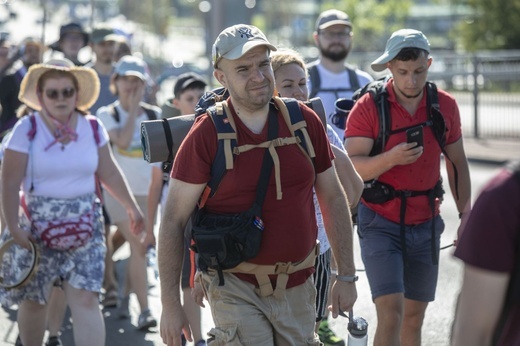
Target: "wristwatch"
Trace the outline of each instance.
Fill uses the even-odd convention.
[[[360,278],[356,275],[336,275],[336,280],[346,282],[355,282]]]

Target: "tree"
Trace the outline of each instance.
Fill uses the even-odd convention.
[[[469,51],[473,51],[483,49],[489,50],[504,49],[518,49],[520,46],[520,0],[454,0],[458,3],[463,3],[473,9],[473,16],[468,17],[466,21],[460,23],[457,27],[456,34],[460,39],[464,48]]]

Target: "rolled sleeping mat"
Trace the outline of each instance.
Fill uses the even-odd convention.
[[[175,157],[180,145],[193,125],[195,118],[195,114],[178,116],[165,119],[151,120],[141,122],[141,141],[144,160],[150,163],[167,161],[169,156],[167,134],[167,129],[171,130],[172,146],[172,158],[176,158]],[[315,98],[303,103],[311,108],[318,116],[326,129],[327,120],[322,102],[320,98]],[[168,123],[168,127],[164,126]]]
[[[172,157],[174,158],[178,150],[180,145],[193,125],[195,118],[195,114],[194,114],[162,119],[145,121],[141,122],[141,141],[144,160],[150,163],[168,161],[169,154],[167,137],[165,123],[167,124],[172,136]]]

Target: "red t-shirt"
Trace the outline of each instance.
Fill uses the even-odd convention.
[[[480,194],[473,207],[467,223],[456,248],[455,255],[466,263],[489,271],[514,273],[515,267],[515,262],[518,257],[518,245],[520,241],[520,184],[509,170],[501,170],[487,185]],[[520,329],[517,324],[520,319],[520,305],[514,304],[511,308],[498,345],[520,345]]]
[[[416,162],[408,165],[397,165],[379,176],[378,180],[384,183],[392,185],[396,190],[406,190],[421,191],[430,189],[435,186],[440,177],[440,160],[441,150],[430,127],[423,127],[424,152]],[[348,117],[345,137],[367,137],[376,140],[379,130],[379,118],[376,106],[371,95],[367,92],[354,106]],[[416,112],[413,116],[402,106],[398,103],[393,88],[393,79],[390,79],[386,86],[388,93],[388,100],[391,117],[391,124],[392,130],[418,125],[428,120],[428,115],[426,109],[426,90],[423,94],[423,97]],[[445,120],[447,130],[446,137],[446,144],[452,144],[461,138],[461,127],[459,110],[455,100],[452,96],[442,90],[438,90],[438,96],[440,108]],[[432,218],[430,206],[427,196],[418,196],[407,199],[407,205],[405,223],[409,225],[421,223]],[[384,217],[396,223],[400,223],[400,198],[396,198],[383,204],[375,204],[364,201],[367,206]],[[389,136],[384,150],[387,151],[399,144],[406,141],[406,131]],[[438,214],[439,201],[436,200],[436,214]]]
[[[273,170],[262,210],[262,219],[265,225],[260,253],[249,262],[270,265],[280,262],[297,262],[305,258],[316,243],[317,235],[317,226],[312,195],[315,173],[321,173],[331,167],[333,155],[324,129],[318,116],[303,104],[300,109],[307,124],[307,129],[316,153],[314,169],[306,154],[296,144],[276,148],[280,162],[282,200],[276,200],[275,174]],[[238,213],[249,209],[256,198],[256,192],[265,150],[256,148],[235,157],[234,168],[226,173],[214,197],[208,199],[205,206],[210,213]],[[179,148],[172,171],[172,177],[188,183],[199,184],[207,183],[210,179],[210,171],[218,146],[215,126],[209,116],[203,115],[197,119],[190,132]],[[230,99],[227,100],[229,105],[237,128],[238,145],[249,144],[258,144],[267,140],[267,122],[260,134],[255,134],[249,130],[235,113]],[[292,287],[302,283],[315,271],[311,268],[290,275],[287,287]],[[280,113],[278,117],[279,130],[278,137],[291,137],[289,130]],[[239,277],[256,284],[254,277],[240,274]]]

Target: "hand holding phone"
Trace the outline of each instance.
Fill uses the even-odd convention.
[[[415,142],[418,144],[411,149],[417,148],[419,146],[423,146],[423,126],[421,125],[408,129],[406,132],[407,139],[407,143],[411,143]]]

